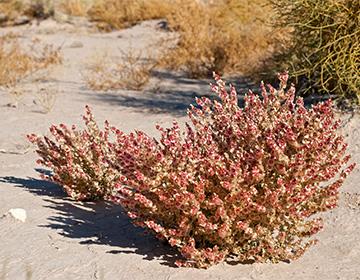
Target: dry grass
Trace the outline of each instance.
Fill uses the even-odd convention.
[[[207,76],[214,71],[221,73],[246,73],[248,69],[260,66],[262,61],[272,54],[275,44],[275,31],[270,25],[271,9],[268,4],[268,0],[225,0],[213,1],[209,4],[194,0],[151,0],[147,1],[135,0],[114,1],[97,0],[89,12],[90,18],[98,22],[100,27],[106,30],[123,28],[143,20],[158,18],[165,18],[168,22],[170,29],[179,33],[176,47],[166,52],[161,61],[160,65],[177,70],[183,70],[195,78]]]
[[[93,90],[100,90],[104,91],[120,89],[141,90],[148,82],[150,77],[151,71],[155,67],[155,62],[148,58],[146,60],[140,51],[132,50],[128,52],[121,52],[121,58],[117,58],[118,62],[114,63],[115,60],[106,55],[93,58],[91,62],[87,66],[83,77],[88,87]]]
[[[34,40],[30,46],[24,47],[22,45],[18,38],[13,34],[8,34],[8,35],[0,37],[0,88],[5,89],[12,101],[9,105],[13,107],[17,107],[24,94],[21,84],[28,79],[35,77],[35,74],[39,73],[43,70],[48,69],[50,65],[58,64],[62,62],[62,59],[60,54],[60,50],[55,48],[51,45],[42,45],[38,40]],[[48,106],[43,106],[46,112]],[[50,105],[50,98],[48,98],[48,102]]]
[[[54,107],[57,96],[57,89],[49,87],[41,87],[37,92],[35,102],[35,104],[40,106],[42,108],[42,112],[45,114],[49,113],[53,108]]]
[[[6,16],[6,19],[2,22],[0,22],[0,26],[12,25],[16,23],[16,19],[20,16],[26,16],[30,19],[36,18],[39,19],[43,19],[48,17],[52,15],[54,11],[52,0],[34,0],[30,1],[14,0],[2,0],[0,3],[0,13]]]
[[[251,1],[243,0],[239,1],[233,0],[226,0],[222,1],[218,1],[214,4],[203,4],[192,1],[181,2],[184,7],[179,12],[171,14],[168,18],[170,28],[178,32],[180,36],[177,47],[169,52],[164,58],[163,64],[173,69],[178,69],[185,70],[190,76],[195,78],[208,76],[214,71],[221,73],[248,73],[248,69],[260,66],[262,61],[271,55],[275,45],[274,43],[275,31],[270,27],[269,20],[271,12],[266,0],[257,0]]]
[[[1,21],[0,25],[6,25],[8,22],[13,20],[20,15],[24,13],[25,8],[23,3],[21,2],[23,1],[15,0],[4,0],[0,2],[0,13],[6,16],[6,18],[2,23]]]
[[[45,69],[51,65],[61,63],[62,59],[60,53],[60,49],[55,48],[51,45],[41,45],[38,40],[34,40],[27,50],[20,43],[18,38],[12,34],[0,37],[0,87],[13,88],[23,80],[41,69]]]
[[[192,78],[206,77],[214,71],[223,74],[241,73],[246,74],[251,70],[260,66],[264,60],[271,56],[274,51],[278,34],[270,25],[270,19],[273,14],[268,0],[228,0],[208,1],[186,0],[62,0],[60,6],[66,14],[81,16],[87,15],[92,21],[97,22],[100,29],[107,31],[124,28],[145,20],[163,18],[167,20],[170,29],[177,32],[179,38],[171,43],[176,46],[165,52],[159,63],[163,67],[187,72]],[[112,84],[107,77],[107,84]],[[114,72],[112,69],[107,72]]]
[[[144,20],[164,18],[171,13],[172,9],[170,0],[96,0],[94,4],[91,8],[88,13],[91,20],[98,22],[98,25],[101,29],[106,30],[119,29],[133,25]]]
[[[63,0],[60,4],[60,9],[65,13],[72,16],[80,16],[84,17],[87,16],[88,11],[90,7],[89,2],[90,1],[84,0]]]
[[[30,18],[45,19],[53,15],[54,13],[54,0],[33,0],[29,2],[28,6],[26,6],[25,15],[29,16]]]
[[[14,87],[20,80],[24,78],[32,72],[34,68],[34,59],[29,55],[21,48],[17,38],[12,38],[5,36],[0,38],[0,86],[9,87]]]

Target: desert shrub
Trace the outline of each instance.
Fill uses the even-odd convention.
[[[53,108],[54,107],[58,92],[57,89],[53,88],[46,86],[48,87],[42,87],[38,88],[37,92],[35,101],[33,102],[42,108],[42,112],[46,114],[50,112]]]
[[[54,10],[53,9],[52,0],[34,0],[30,1],[12,0],[2,0],[0,3],[0,12],[4,17],[0,23],[0,26],[5,25],[10,25],[26,23],[28,20],[22,20],[18,22],[16,21],[19,17],[23,16],[27,16],[29,21],[34,18],[43,19],[53,15]]]
[[[21,43],[15,34],[8,34],[0,37],[0,87],[13,88],[23,80],[36,72],[47,68],[51,65],[62,63],[62,59],[59,48],[55,48],[51,45],[47,44],[42,45],[38,40],[34,40],[27,48],[22,46]]]
[[[87,16],[87,13],[91,5],[90,4],[88,0],[63,0],[60,4],[60,9],[66,13],[67,14],[73,16],[83,16],[81,17]]]
[[[7,22],[15,19],[18,15],[23,13],[24,9],[24,5],[23,5],[22,1],[16,0],[4,0],[6,1],[1,1],[0,6],[0,12],[4,17],[2,20],[1,25],[3,25],[7,24]]]
[[[155,67],[155,61],[149,56],[146,60],[141,51],[136,51],[131,49],[127,52],[121,51],[121,56],[117,59],[111,58],[107,56],[97,57],[95,58],[87,64],[83,77],[88,87],[93,90],[102,90],[104,91],[121,89],[134,90],[141,90],[148,82],[150,78],[152,69]]]
[[[49,18],[47,17],[53,16],[54,12],[54,1],[52,0],[31,0],[33,1],[29,1],[27,5],[25,5],[25,9],[24,14],[30,17],[30,18],[34,18],[39,20]]]
[[[305,92],[315,88],[318,91],[328,93],[334,93],[342,97],[348,97],[357,99],[358,104],[360,100],[360,20],[359,15],[360,5],[360,1],[344,0],[323,0],[319,1],[303,0],[283,0],[279,1],[272,1],[278,15],[278,24],[283,27],[288,27],[292,28],[292,38],[290,46],[281,52],[275,61],[282,67],[287,67],[291,70],[291,74],[301,81]]]
[[[163,18],[167,20],[169,29],[177,32],[176,46],[165,53],[160,61],[160,66],[176,70],[183,70],[192,78],[208,77],[213,71],[231,73],[248,72],[249,68],[260,66],[260,62],[270,56],[275,47],[275,30],[270,25],[271,10],[267,0],[258,0],[254,1],[244,0],[230,0],[212,1],[208,4],[204,1],[188,0],[182,1],[178,0],[122,1],[112,1],[98,0],[88,12],[91,19],[98,22],[100,26],[106,30],[124,28],[144,20]]]
[[[33,65],[31,57],[22,50],[16,38],[12,38],[8,36],[0,37],[0,86],[13,86],[17,84],[19,80],[23,78],[29,74],[33,70]],[[10,44],[8,40],[12,41]]]
[[[163,65],[176,70],[182,70],[189,74],[189,76],[195,78],[211,76],[212,71],[223,73],[243,73],[247,74],[249,68],[253,69],[259,66],[261,61],[266,59],[272,52],[274,48],[274,31],[270,25],[270,19],[272,12],[268,6],[266,0],[248,1],[229,0],[215,1],[210,4],[205,4],[198,1],[178,1],[179,9],[175,12],[167,15],[169,26],[172,30],[178,32],[179,36],[176,47],[167,52],[163,59]]]
[[[171,11],[171,1],[169,0],[129,0],[96,0],[95,2],[88,12],[90,19],[99,23],[99,28],[106,30],[119,29],[133,25],[141,21],[162,18]]]
[[[110,152],[109,131],[109,125],[105,121],[105,127],[102,131],[96,123],[88,106],[86,112],[83,118],[87,127],[83,130],[78,130],[74,125],[70,128],[63,124],[59,126],[51,126],[50,131],[53,137],[53,140],[46,136],[38,136],[34,134],[28,135],[28,140],[37,146],[37,154],[41,157],[36,162],[52,170],[52,175],[42,175],[43,178],[52,182],[60,184],[69,196],[77,200],[90,200],[103,199],[106,195],[110,194],[114,181],[116,181],[117,175],[110,167],[107,161],[111,156]]]
[[[334,118],[331,101],[322,102],[307,110],[301,97],[295,100],[295,90],[293,86],[286,89],[288,74],[279,74],[280,86],[277,90],[270,86],[261,85],[261,97],[251,92],[246,95],[244,109],[238,106],[237,93],[232,86],[228,92],[223,81],[216,75],[216,84],[211,87],[221,100],[213,101],[206,98],[197,99],[198,107],[192,107],[188,112],[191,122],[183,133],[176,121],[171,128],[164,129],[158,126],[161,136],[160,142],[140,131],[126,135],[118,130],[114,152],[116,159],[114,166],[120,175],[112,200],[122,205],[134,223],[154,233],[158,238],[167,240],[171,246],[176,246],[185,259],[175,262],[180,266],[206,267],[231,257],[238,261],[273,262],[297,259],[316,241],[309,239],[323,227],[321,218],[311,218],[315,214],[336,207],[339,196],[339,189],[347,175],[353,170],[355,164],[345,167],[350,157],[346,152],[347,145],[336,131],[340,122]]]

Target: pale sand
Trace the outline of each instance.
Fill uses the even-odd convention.
[[[0,217],[11,208],[23,208],[28,212],[25,224],[7,217],[0,219],[0,279],[57,279],[243,279],[316,279],[320,280],[341,279],[360,279],[360,191],[358,181],[360,177],[359,167],[354,171],[343,186],[340,207],[324,215],[326,228],[317,236],[320,242],[309,250],[302,258],[291,263],[269,264],[233,265],[224,263],[204,270],[173,267],[176,252],[153,237],[143,235],[142,230],[131,225],[118,206],[102,203],[78,203],[67,198],[58,186],[42,181],[34,168],[38,168],[35,163],[36,156],[25,140],[26,133],[47,133],[49,126],[54,123],[80,124],[84,105],[90,104],[99,123],[106,119],[125,131],[139,129],[157,137],[154,123],[169,125],[175,116],[184,122],[186,109],[197,93],[209,94],[207,81],[198,82],[170,73],[163,73],[162,78],[153,78],[145,93],[141,92],[122,91],[99,93],[87,90],[80,74],[88,57],[105,50],[110,53],[116,52],[118,47],[125,50],[131,45],[137,48],[144,48],[167,34],[155,28],[157,22],[146,22],[132,28],[108,34],[91,34],[84,28],[75,29],[69,25],[60,25],[47,21],[36,27],[26,26],[4,29],[0,32],[14,31],[21,32],[24,41],[28,41],[35,35],[44,41],[63,46],[64,64],[50,71],[48,84],[59,91],[55,106],[49,114],[40,113],[41,108],[33,102],[38,87],[33,82],[24,86],[25,94],[17,108],[5,107],[11,100],[5,92],[0,92]],[[359,162],[360,117],[356,114],[342,129],[350,146],[349,150],[353,155],[353,161]],[[73,42],[81,42],[85,46],[78,48],[69,48]],[[150,92],[157,86],[161,93]]]

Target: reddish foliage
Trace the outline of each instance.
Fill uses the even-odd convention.
[[[41,158],[36,162],[51,169],[53,173],[51,176],[43,175],[43,178],[61,185],[70,197],[79,200],[91,200],[100,199],[111,193],[112,187],[117,177],[117,175],[108,164],[108,159],[111,158],[110,151],[109,133],[110,129],[106,121],[104,131],[100,130],[95,121],[89,107],[87,105],[86,112],[83,118],[87,128],[83,130],[79,130],[73,125],[70,130],[66,125],[62,124],[58,126],[51,126],[50,131],[54,139],[53,141],[48,136],[41,137],[34,134],[28,135],[28,139],[38,147],[37,152]]]
[[[308,239],[322,228],[321,218],[313,219],[312,215],[334,208],[338,202],[340,186],[356,164],[346,166],[350,158],[346,153],[347,145],[337,131],[340,122],[335,119],[330,100],[316,105],[309,109],[305,107],[302,98],[295,99],[295,91],[293,86],[286,90],[288,74],[279,74],[280,85],[278,89],[261,85],[261,97],[251,92],[246,95],[244,109],[238,106],[237,92],[231,85],[229,93],[223,81],[215,75],[216,85],[211,85],[212,90],[219,96],[220,101],[212,101],[207,98],[197,99],[198,108],[192,106],[188,112],[191,122],[182,133],[177,121],[169,128],[157,127],[162,134],[159,141],[138,130],[128,135],[106,123],[104,131],[100,131],[88,108],[85,118],[87,129],[79,132],[75,128],[69,129],[63,126],[50,128],[58,144],[45,137],[29,136],[30,141],[38,145],[39,162],[53,170],[54,175],[47,178],[62,185],[69,194],[77,199],[94,199],[107,196],[113,201],[122,205],[134,223],[155,233],[158,238],[165,239],[180,251],[185,260],[176,261],[178,266],[208,267],[232,256],[239,261],[273,262],[296,259],[315,241]],[[116,142],[109,141],[110,130],[116,135]]]
[[[350,157],[345,155],[346,145],[343,138],[336,133],[340,121],[335,121],[330,100],[309,109],[305,108],[302,98],[294,99],[295,91],[293,85],[286,91],[287,73],[279,75],[280,87],[277,91],[269,85],[268,92],[262,84],[262,98],[251,92],[245,97],[245,108],[239,108],[237,94],[233,87],[227,92],[223,81],[216,75],[216,85],[212,85],[212,90],[221,98],[220,102],[202,98],[197,100],[198,108],[192,107],[188,113],[192,126],[187,124],[185,133],[181,133],[176,121],[171,128],[165,129],[158,127],[162,135],[159,142],[139,131],[126,136],[119,131],[116,145],[117,167],[123,175],[117,185],[118,194],[113,196],[113,201],[120,203],[137,225],[150,229],[160,238],[166,239],[173,246],[177,247],[187,261],[177,261],[178,265],[206,267],[219,262],[230,256],[236,256],[239,261],[253,260],[259,262],[297,259],[315,241],[306,239],[322,229],[321,219],[308,219],[312,215],[335,207],[338,201],[339,189],[348,173],[354,168],[354,164],[344,168]],[[331,184],[323,184],[340,173],[340,177]]]

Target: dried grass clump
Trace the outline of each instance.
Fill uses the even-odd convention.
[[[119,29],[133,25],[141,21],[160,18],[164,18],[171,12],[171,0],[122,0],[96,0],[95,2],[88,12],[90,19],[99,23],[98,26],[102,29],[106,30]]]
[[[40,70],[45,69],[51,65],[61,63],[62,61],[59,49],[47,44],[42,46],[38,40],[34,40],[31,45],[27,49],[22,46],[18,38],[12,34],[0,37],[0,87],[12,88],[19,84],[23,80]]]
[[[90,4],[88,0],[63,0],[60,4],[60,9],[66,13],[67,14],[73,16],[79,16],[83,17],[87,16],[87,13],[90,8]]]
[[[240,72],[247,73],[249,68],[253,68],[259,66],[261,61],[271,54],[273,47],[272,29],[268,24],[272,12],[268,6],[266,0],[246,1],[226,0],[216,1],[212,4],[204,4],[200,2],[188,0],[189,1],[176,1],[179,9],[175,12],[167,16],[170,28],[179,33],[179,39],[176,48],[167,53],[164,57],[163,61],[164,65],[174,69],[180,69],[185,71],[192,77],[207,77],[214,71],[221,73],[227,73]]]
[[[10,87],[14,87],[18,82],[29,74],[32,70],[34,66],[32,57],[25,53],[21,48],[19,43],[17,39],[11,39],[7,36],[0,37],[0,86]]]
[[[351,0],[323,0],[319,1],[305,0],[281,0],[279,1],[272,1],[277,12],[280,25],[292,28],[292,43],[290,47],[282,52],[275,62],[283,67],[287,66],[295,77],[302,82],[305,92],[315,88],[318,91],[326,93],[334,93],[340,96],[355,99],[358,104],[360,101],[360,2]]]
[[[53,16],[54,12],[54,0],[31,0],[26,7],[24,14],[30,17],[31,18],[41,19],[45,19],[51,16]]]
[[[270,56],[275,47],[274,30],[270,25],[270,19],[272,12],[267,0],[223,0],[210,2],[191,0],[155,0],[143,1],[137,0],[111,1],[98,0],[89,11],[90,18],[98,22],[106,30],[117,29],[127,27],[144,20],[159,18],[166,18],[171,30],[179,33],[176,47],[164,53],[160,65],[177,70],[183,70],[195,78],[209,76],[214,70],[220,73],[227,73],[240,72],[247,73],[249,68],[260,66],[260,62]]]
[[[155,65],[155,62],[150,58],[145,59],[141,52],[132,50],[128,52],[122,52],[122,57],[118,59],[118,62],[114,63],[113,60],[106,56],[96,58],[86,66],[87,68],[83,77],[88,87],[93,90],[100,90],[104,91],[120,89],[137,90],[141,90],[148,82],[150,78],[151,72]]]
[[[54,11],[52,0],[35,0],[31,1],[11,0],[4,0],[0,2],[0,12],[4,17],[0,23],[0,26],[18,24],[27,22],[25,19],[19,22],[15,21],[20,17],[25,16],[30,20],[34,18],[43,19],[53,15]]]
[[[0,2],[0,12],[4,17],[0,23],[0,25],[6,25],[8,22],[13,20],[21,14],[22,14],[24,10],[24,6],[21,0],[5,0]]]
[[[49,113],[53,108],[55,104],[57,96],[58,91],[54,88],[48,87],[41,87],[37,92],[35,101],[34,102],[42,108],[42,112],[45,114]]]

